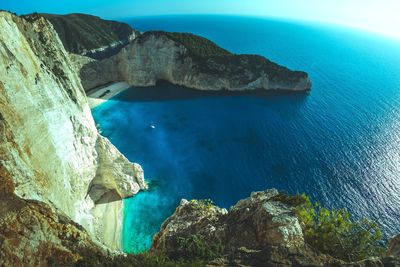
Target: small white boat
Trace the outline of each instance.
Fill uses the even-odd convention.
[[[150,128],[153,129],[157,128],[156,127],[154,124],[150,124]]]

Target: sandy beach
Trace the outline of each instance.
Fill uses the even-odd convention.
[[[115,83],[108,85],[92,89],[87,94],[89,104],[90,108],[93,108],[103,103],[114,96],[127,89],[132,86],[125,82],[115,82]]]

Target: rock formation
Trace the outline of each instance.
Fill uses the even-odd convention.
[[[140,33],[133,29],[128,24],[115,21],[105,20],[98,17],[85,14],[70,14],[66,15],[44,14],[33,14],[25,17],[44,17],[52,23],[60,38],[66,50],[71,53],[87,56],[96,59],[103,59],[111,56],[117,53],[132,40],[136,38]]]
[[[94,239],[98,239],[109,248],[119,249],[121,225],[120,226],[121,199],[135,194],[140,190],[146,188],[141,167],[131,163],[106,139],[99,134],[96,128],[79,78],[71,64],[69,57],[52,25],[43,17],[33,16],[24,19],[5,12],[0,12],[0,117],[0,148],[1,184],[6,186],[11,199],[17,199],[19,203],[16,208],[6,206],[14,201],[3,199],[1,223],[15,223],[15,228],[24,225],[30,229],[26,234],[17,232],[27,238],[39,227],[43,232],[43,238],[23,244],[17,236],[14,241],[1,242],[1,251],[16,249],[23,247],[15,257],[22,261],[25,251],[33,254],[40,253],[43,246],[52,241],[46,240],[46,235],[56,235],[56,229],[60,227],[60,216],[71,219],[86,229]],[[31,216],[14,214],[19,209],[28,211],[32,207],[32,221],[24,221]],[[36,200],[47,204],[40,204],[22,199]],[[31,225],[37,221],[38,225]]]
[[[228,211],[203,201],[191,200],[193,201],[182,200],[172,216],[165,221],[159,233],[154,237],[152,251],[159,253],[165,253],[172,258],[181,257],[181,248],[186,253],[191,250],[183,247],[189,245],[181,241],[196,236],[197,242],[201,241],[211,247],[215,244],[221,244],[223,248],[219,256],[215,258],[211,258],[209,264],[213,266],[356,266],[360,267],[373,266],[400,266],[399,247],[399,237],[395,238],[390,241],[387,255],[381,258],[374,258],[354,263],[347,263],[319,253],[304,243],[302,230],[298,220],[291,206],[275,198],[280,194],[277,190],[273,189],[261,192],[253,192],[249,198],[241,200]]]
[[[138,37],[120,51],[117,55],[101,61],[94,60],[87,64],[83,64],[80,73],[82,84],[86,91],[101,85],[116,81],[124,81],[135,86],[148,86],[155,85],[157,81],[162,80],[195,89],[204,90],[253,90],[257,89],[272,90],[306,91],[312,87],[307,73],[299,71],[292,71],[268,60],[264,57],[253,55],[235,55],[219,47],[205,38],[190,34],[159,32],[146,32]]]
[[[97,132],[79,76],[53,26],[43,16],[33,15],[22,18],[0,10],[0,181],[0,266],[70,266],[78,262],[86,266],[128,266],[134,263],[140,266],[139,259],[115,255],[120,246],[122,198],[128,197],[147,187],[141,167],[128,161],[109,141]],[[240,201],[228,211],[217,207],[206,201],[182,201],[172,216],[165,221],[155,238],[151,251],[175,258],[187,239],[214,245],[217,253],[210,256],[208,264],[214,266],[400,266],[400,236],[390,240],[386,254],[380,258],[372,258],[358,263],[346,263],[319,253],[305,243],[299,222],[291,206],[279,200],[276,189],[253,193],[249,198]],[[161,79],[198,89],[229,90],[268,89],[308,90],[310,85],[307,74],[288,70],[261,57],[244,55],[236,56],[205,39],[193,35],[157,32],[150,32],[139,37],[113,57],[99,61],[76,55],[72,56],[80,70],[86,88],[121,79],[136,85],[151,85]]]
[[[240,201],[228,211],[209,204],[208,205],[198,201],[190,201],[183,200],[172,216],[163,224],[159,233],[155,236],[154,241],[153,248],[165,251],[169,249],[178,247],[176,242],[178,237],[190,236],[194,234],[201,235],[209,242],[213,240],[219,240],[229,250],[232,248],[245,247],[249,249],[259,249],[263,247],[273,245],[300,246],[304,245],[303,237],[301,228],[297,218],[290,207],[280,202],[268,201],[273,197],[279,193],[275,190],[268,190],[270,191],[253,193],[251,197]]]
[[[33,14],[25,17],[31,18],[43,17],[49,20],[54,26],[66,50],[72,54],[74,63],[80,72],[83,87],[87,91],[99,86],[118,81],[124,81],[134,86],[149,86],[154,85],[160,80],[165,80],[174,84],[201,90],[235,90],[239,91],[260,89],[271,90],[306,91],[312,87],[307,73],[299,71],[292,71],[263,57],[254,55],[236,55],[231,53],[205,38],[187,33],[155,32],[148,32],[141,34],[125,23],[104,20],[97,17],[83,14],[56,15],[48,14]]]
[[[97,242],[79,225],[66,216],[58,212],[49,205],[38,201],[22,199],[13,194],[12,190],[7,193],[1,189],[0,194],[0,266],[46,266],[53,264],[52,266],[61,266],[57,263],[75,262],[80,259],[83,251],[88,251],[102,255],[106,255],[101,244]],[[4,183],[6,178],[3,172],[1,174],[1,182]],[[10,185],[13,183],[9,180]]]

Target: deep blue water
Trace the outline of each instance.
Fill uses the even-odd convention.
[[[269,20],[245,17],[194,16],[170,16],[163,17],[139,18],[128,20],[134,27],[143,31],[152,29],[173,31],[192,32],[210,38],[218,44],[236,53],[257,53],[292,69],[304,70],[310,74],[313,84],[311,94],[227,96],[202,93],[164,84],[151,88],[131,88],[92,111],[103,132],[129,159],[143,165],[147,179],[151,181],[151,189],[125,201],[125,211],[123,241],[124,250],[128,252],[142,251],[150,246],[152,236],[159,228],[164,219],[171,214],[182,198],[212,198],[216,204],[227,208],[254,191],[274,187],[290,193],[304,192],[327,207],[346,208],[357,218],[367,216],[378,221],[387,237],[400,231],[400,42],[365,33],[329,26]],[[151,129],[149,124],[154,124],[157,128]]]

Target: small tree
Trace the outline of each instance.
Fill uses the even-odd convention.
[[[366,218],[356,221],[352,220],[350,214],[344,209],[335,209],[329,210],[325,208],[321,207],[319,203],[312,203],[308,197],[304,195],[296,196],[296,204],[294,209],[302,226],[305,242],[321,252],[346,261],[356,261],[364,259],[368,257],[382,255],[384,248],[381,244],[382,234],[378,224]]]

